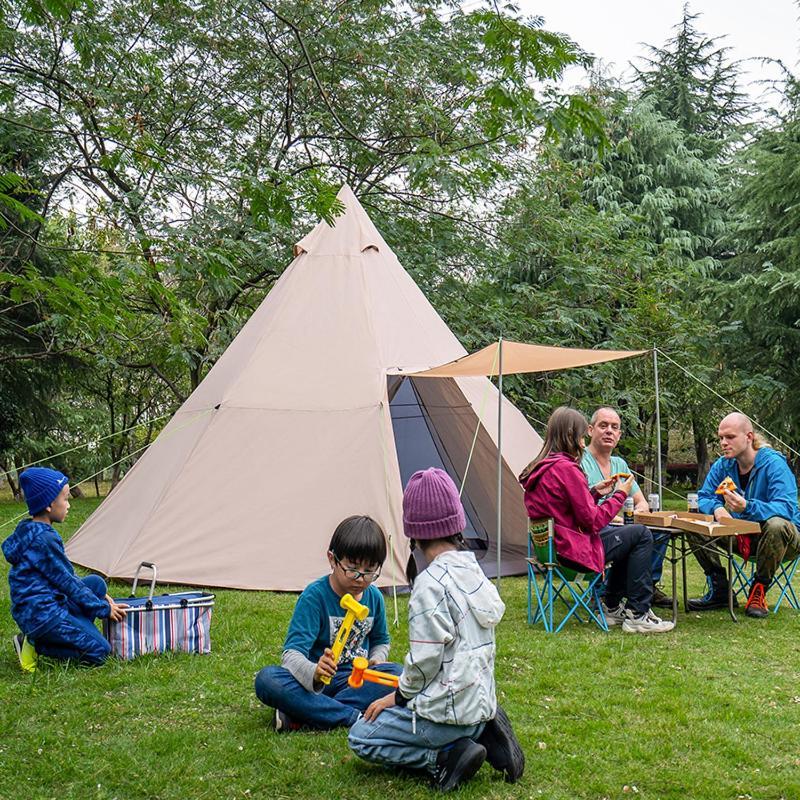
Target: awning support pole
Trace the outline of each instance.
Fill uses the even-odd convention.
[[[660,403],[659,378],[657,352],[657,348],[654,344],[653,351],[653,361],[655,392],[655,402],[656,448],[657,452],[656,459],[658,495],[659,497],[659,510],[663,510],[662,469],[661,436]]]
[[[503,361],[502,336],[498,342],[498,410],[497,433],[497,532],[496,538],[497,560],[496,584],[499,592],[501,579],[501,566],[502,560],[501,556],[502,544],[502,411],[503,389]]]

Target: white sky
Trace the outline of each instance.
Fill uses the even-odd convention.
[[[522,14],[543,16],[545,29],[566,34],[583,48],[601,60],[611,74],[619,76],[627,72],[631,61],[641,65],[637,58],[645,54],[644,43],[661,47],[673,34],[672,28],[681,20],[684,0],[557,0],[516,0]],[[701,15],[695,22],[695,28],[709,36],[722,38],[718,45],[731,47],[731,58],[747,59],[765,56],[780,59],[794,72],[798,71],[798,43],[800,39],[800,6],[792,0],[689,0],[689,11]],[[754,82],[760,79],[778,78],[780,71],[774,66],[764,66],[756,62],[742,64],[744,88],[755,98],[765,91]],[[582,80],[577,71],[566,76],[568,85]]]

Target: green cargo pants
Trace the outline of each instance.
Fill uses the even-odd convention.
[[[792,560],[800,554],[800,533],[792,522],[780,517],[774,516],[760,523],[762,533],[754,537],[753,548],[755,552],[756,566],[755,582],[763,583],[765,587],[769,586],[779,566],[783,561]],[[725,572],[718,554],[714,549],[714,545],[720,550],[724,550],[725,546],[724,540],[699,534],[687,534],[687,540],[694,550],[694,554],[706,575]]]

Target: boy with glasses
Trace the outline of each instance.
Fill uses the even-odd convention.
[[[360,689],[352,689],[348,684],[353,658],[364,656],[380,670],[400,675],[401,665],[386,662],[389,651],[389,640],[383,596],[374,585],[387,554],[385,535],[379,524],[367,516],[352,516],[342,521],[335,530],[327,552],[331,573],[312,582],[299,597],[287,633],[280,667],[265,667],[256,675],[255,690],[260,701],[275,709],[274,728],[280,732],[305,728],[328,729],[340,726],[350,726],[372,702],[393,690],[384,686],[366,682]],[[339,603],[345,593],[369,608],[369,613],[363,621],[355,621],[338,664],[333,661],[331,647],[346,614]]]

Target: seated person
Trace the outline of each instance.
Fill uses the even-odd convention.
[[[262,703],[275,708],[274,728],[280,732],[309,728],[330,729],[339,726],[350,727],[371,702],[394,690],[374,683],[365,683],[359,690],[349,687],[348,678],[352,670],[352,660],[358,656],[367,657],[376,668],[397,675],[402,671],[399,664],[385,663],[390,649],[383,596],[373,583],[378,578],[387,553],[385,534],[377,522],[367,516],[352,516],[342,521],[335,530],[327,553],[331,573],[312,582],[299,597],[288,629],[280,667],[269,666],[260,670],[255,679],[255,692]],[[346,613],[340,605],[341,596],[349,593],[357,601],[369,608],[367,619],[355,622],[338,664],[333,661],[331,647]],[[328,684],[322,683],[323,676],[331,679]]]
[[[486,760],[510,782],[518,781],[524,772],[525,758],[507,715],[497,702],[494,672],[495,658],[495,629],[506,609],[495,587],[486,577],[462,538],[467,519],[456,486],[444,470],[432,468],[412,474],[403,496],[403,530],[414,548],[419,547],[429,566],[418,576],[414,559],[409,560],[407,576],[412,589],[408,607],[409,649],[397,690],[372,703],[350,731],[348,741],[355,753],[370,762],[429,774],[436,788],[446,793],[469,781]]]
[[[633,475],[624,480],[607,480],[590,490],[579,465],[589,424],[581,413],[568,407],[559,407],[549,418],[542,450],[520,477],[525,493],[525,506],[531,519],[553,517],[555,544],[559,559],[565,566],[584,571],[603,572],[606,562],[612,562],[607,577],[604,609],[607,623],[611,625],[621,624],[624,632],[657,633],[673,630],[674,622],[660,620],[651,610],[652,584],[651,578],[652,534],[644,525],[609,526],[608,524],[620,510],[633,485]],[[613,492],[601,503],[600,493],[613,487]]]
[[[797,483],[783,455],[765,444],[754,431],[751,421],[743,414],[732,412],[721,421],[718,431],[722,455],[712,466],[698,494],[700,513],[712,514],[717,521],[732,517],[759,522],[761,534],[737,537],[737,550],[746,559],[755,554],[756,570],[744,613],[751,617],[762,618],[768,615],[766,593],[781,562],[800,555],[800,512],[798,508]],[[688,600],[688,610],[699,611],[728,606],[728,580],[714,545],[721,546],[720,541],[700,534],[689,534],[688,539],[709,583],[709,591],[704,597]],[[732,479],[738,491],[717,492],[717,488],[726,477]]]
[[[35,672],[39,654],[65,660],[75,660],[94,665],[101,664],[110,653],[110,646],[95,624],[95,618],[124,619],[127,605],[115,603],[108,594],[104,580],[96,574],[80,579],[66,556],[62,539],[51,525],[63,522],[70,508],[68,478],[59,471],[40,467],[31,467],[20,473],[20,483],[31,518],[22,520],[2,545],[4,555],[11,566],[8,577],[11,601],[11,613],[21,632],[12,639],[21,665],[24,671]]]
[[[632,474],[629,466],[623,458],[612,453],[619,443],[622,432],[620,416],[612,407],[599,407],[590,418],[588,429],[589,442],[583,452],[581,467],[591,487],[604,482],[611,476],[621,474]],[[672,598],[666,595],[659,587],[663,569],[663,564],[670,536],[663,532],[654,535],[653,555],[651,565],[653,589],[652,606],[667,608],[671,608],[673,603]],[[635,512],[649,512],[648,503],[635,479],[629,494],[633,499]]]

